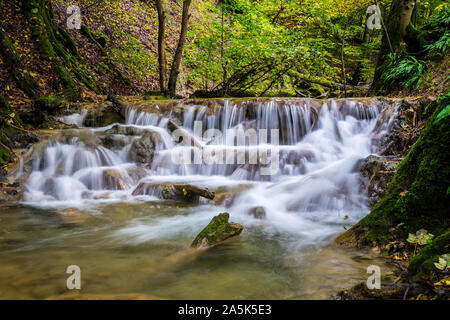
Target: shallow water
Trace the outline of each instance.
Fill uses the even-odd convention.
[[[333,246],[317,246],[296,248],[297,239],[278,235],[268,236],[263,225],[245,228],[241,235],[206,251],[189,251],[189,244],[203,225],[217,212],[207,205],[201,208],[193,206],[180,207],[176,204],[158,203],[111,204],[100,207],[94,211],[74,210],[63,214],[53,210],[24,207],[6,209],[1,213],[0,248],[0,299],[38,299],[76,297],[116,298],[211,299],[326,299],[340,290],[367,279],[366,268],[371,264],[382,262],[370,257],[358,258],[361,254]],[[81,270],[81,290],[75,293],[66,288],[66,268],[70,265],[78,265]],[[178,222],[188,215],[200,213],[199,223],[189,228],[177,228]],[[150,230],[160,230],[164,226],[172,230],[154,234]]]

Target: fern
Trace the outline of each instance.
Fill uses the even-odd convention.
[[[444,4],[443,6],[439,7],[436,14],[432,18],[429,24],[429,29],[432,30],[433,38],[437,40],[432,43],[425,46],[425,49],[432,57],[438,55],[446,53],[450,47],[450,28],[449,30],[450,22],[450,5]]]
[[[387,59],[383,66],[384,70],[381,77],[385,85],[391,85],[398,83],[408,89],[417,89],[422,81],[422,76],[424,75],[426,68],[426,61],[418,60],[414,57],[401,54],[397,53],[393,53],[388,55]]]
[[[445,33],[440,39],[433,43],[429,45],[425,45],[425,50],[429,52],[431,56],[435,56],[437,55],[446,53],[447,51],[450,47],[450,31],[446,33]]]

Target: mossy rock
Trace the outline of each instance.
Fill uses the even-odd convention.
[[[381,244],[401,238],[405,239],[408,233],[413,233],[422,228],[438,236],[445,233],[450,228],[450,221],[448,211],[450,205],[448,189],[448,181],[450,181],[450,150],[447,145],[450,140],[450,116],[437,117],[450,103],[450,92],[435,101],[436,107],[434,114],[430,117],[426,128],[400,164],[389,186],[385,197],[375,205],[372,211],[356,225],[336,240],[340,243],[354,245],[371,245],[375,243]],[[398,228],[398,224],[402,224],[402,228]]]
[[[34,102],[35,107],[44,110],[52,110],[57,108],[62,104],[64,100],[62,97],[58,96],[47,96],[45,97],[41,97],[35,100],[35,104]]]
[[[243,226],[237,223],[229,222],[229,213],[222,213],[213,218],[209,224],[199,233],[192,243],[190,247],[197,248],[202,248],[212,246],[217,244],[231,237],[239,235],[243,231]]]
[[[419,252],[410,262],[408,266],[408,274],[414,278],[418,278],[422,276],[427,277],[433,277],[439,270],[435,267],[434,263],[438,261],[439,256],[450,252],[450,229],[447,232],[436,238],[428,245]]]

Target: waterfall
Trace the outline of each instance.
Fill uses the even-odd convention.
[[[239,187],[243,190],[236,194],[226,210],[249,226],[261,222],[248,213],[258,208],[264,212],[266,229],[276,232],[282,230],[303,235],[316,234],[308,240],[314,241],[330,235],[336,224],[354,223],[368,212],[358,184],[358,173],[353,171],[356,162],[370,154],[372,149],[372,138],[380,111],[377,106],[349,100],[339,104],[335,101],[289,100],[272,99],[268,101],[234,103],[229,99],[216,109],[204,105],[185,105],[182,115],[176,118],[131,107],[126,110],[125,124],[112,124],[103,128],[80,128],[52,138],[43,149],[34,153],[32,172],[27,181],[26,203],[38,206],[80,206],[108,201],[134,201],[133,191],[140,182],[149,181],[190,183],[216,190],[230,192]],[[191,142],[183,145],[169,128],[169,123],[177,123],[185,138],[189,135]],[[67,117],[68,122],[79,124],[85,112]],[[176,161],[181,155],[185,156],[181,162]]]

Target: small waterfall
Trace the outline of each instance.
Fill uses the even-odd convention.
[[[367,213],[364,197],[359,191],[358,173],[352,171],[358,160],[370,154],[372,149],[372,137],[380,111],[377,106],[349,100],[344,101],[288,100],[273,99],[268,101],[244,101],[236,104],[227,99],[222,106],[211,108],[206,105],[183,105],[184,111],[178,120],[136,108],[127,108],[125,124],[115,124],[102,128],[81,128],[53,138],[41,151],[35,150],[32,172],[27,182],[26,201],[33,205],[62,205],[66,202],[81,205],[103,201],[129,201],[135,199],[132,192],[141,181],[182,182],[230,192],[238,186],[247,186],[234,199],[228,210],[246,225],[261,223],[247,213],[257,207],[263,208],[266,218],[266,230],[277,232],[281,230],[299,234],[313,242],[331,235],[334,224],[353,223]],[[178,121],[178,127],[192,138],[191,144],[181,146],[168,127]],[[65,118],[81,126],[83,113]],[[184,162],[173,161],[180,155],[188,155]]]

